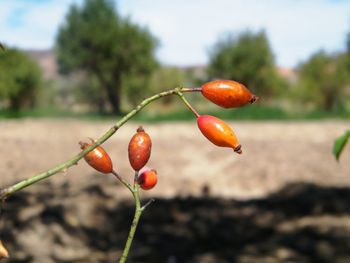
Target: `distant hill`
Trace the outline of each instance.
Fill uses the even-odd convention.
[[[43,72],[43,75],[45,79],[53,79],[58,77],[58,67],[55,55],[53,49],[48,49],[50,50],[24,50],[27,54],[35,60],[37,61]]]
[[[24,50],[26,53],[38,62],[43,71],[44,79],[53,79],[59,76],[57,63],[54,51],[51,49],[47,50]],[[198,66],[179,67],[183,70],[189,72],[194,75],[197,79],[206,78],[206,71],[207,65],[196,65]],[[290,68],[282,67],[277,67],[277,71],[281,77],[285,77],[289,81],[294,83],[297,79],[297,74],[295,70]]]
[[[298,77],[297,73],[294,69],[283,67],[277,67],[277,71],[279,75],[285,78],[290,82],[293,83],[297,81],[297,77]]]

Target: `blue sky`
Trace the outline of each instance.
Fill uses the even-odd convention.
[[[163,64],[184,66],[193,65],[201,65],[207,63],[209,50],[215,42],[227,32],[238,33],[243,30],[248,29],[255,31],[263,29],[267,32],[278,66],[293,67],[321,48],[329,52],[341,51],[345,49],[346,34],[350,31],[350,0],[263,0],[169,0],[120,0],[115,2],[118,12],[123,16],[127,16],[133,21],[146,27],[159,39],[160,45],[156,55]],[[29,49],[45,49],[53,46],[58,27],[62,23],[71,3],[81,4],[83,0],[0,0],[0,41],[9,45]]]

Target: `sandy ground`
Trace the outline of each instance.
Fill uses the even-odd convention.
[[[334,139],[350,127],[350,121],[317,121],[311,122],[242,122],[232,123],[241,142],[244,153],[240,156],[231,150],[214,146],[203,137],[193,122],[177,122],[158,124],[142,124],[153,140],[153,150],[149,166],[158,170],[159,183],[152,191],[142,192],[142,202],[151,197],[156,197],[156,201],[144,213],[133,244],[130,262],[139,263],[222,263],[237,262],[241,263],[320,262],[350,262],[350,144],[346,149],[339,163],[334,160],[331,151]],[[14,195],[1,207],[0,222],[0,237],[9,249],[11,257],[7,262],[60,263],[116,262],[116,258],[120,258],[134,209],[129,193],[110,175],[100,175],[90,168],[83,160],[78,165],[47,180]],[[0,121],[0,187],[12,184],[67,160],[79,152],[78,141],[91,137],[97,137],[106,131],[114,123],[67,120],[27,120]],[[114,161],[115,169],[126,179],[131,181],[134,175],[127,158],[127,146],[139,123],[127,123],[104,146]]]
[[[154,196],[166,197],[200,195],[205,187],[213,196],[243,199],[258,197],[274,192],[289,183],[296,182],[305,182],[328,186],[350,186],[350,144],[346,149],[339,163],[336,162],[331,152],[334,139],[350,127],[350,121],[333,121],[289,122],[231,122],[242,145],[243,155],[237,155],[230,149],[216,147],[204,138],[194,122],[176,122],[157,124],[128,123],[103,145],[112,158],[116,169],[125,178],[131,181],[133,174],[127,159],[127,145],[138,125],[142,124],[153,140],[152,156],[147,166],[158,169],[159,183],[155,189],[143,194],[147,197]],[[67,160],[79,151],[78,141],[91,137],[97,138],[113,125],[112,121],[94,122],[72,120],[26,119],[0,121],[0,187],[11,184],[45,170]],[[78,165],[70,168],[66,174],[62,173],[51,178],[51,182],[61,185],[68,182],[73,188],[95,179],[110,181],[112,186],[115,182],[112,176],[99,176],[81,160]],[[120,188],[120,196],[129,196],[125,190]]]

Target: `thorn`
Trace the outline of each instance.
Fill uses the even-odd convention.
[[[156,200],[153,198],[151,199],[143,206],[142,207],[141,209],[144,210],[152,203]]]
[[[90,137],[87,138],[93,143],[91,144],[95,144],[97,141],[94,139]]]

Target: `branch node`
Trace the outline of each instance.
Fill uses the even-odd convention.
[[[113,125],[112,129],[115,133],[119,128],[119,126],[117,125]]]

